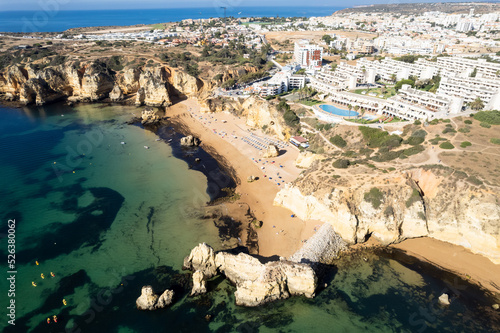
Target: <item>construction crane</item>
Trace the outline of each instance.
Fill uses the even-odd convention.
[[[226,9],[228,8],[224,7],[219,7],[222,9],[224,9],[224,28],[226,25]]]

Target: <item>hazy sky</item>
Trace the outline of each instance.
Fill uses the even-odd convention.
[[[218,0],[147,0],[66,0],[0,0],[0,10],[45,10],[50,11],[54,10],[97,9],[115,9],[158,8],[215,7],[223,6],[228,7],[272,6],[303,6],[306,4],[312,6],[343,7],[350,7],[355,5],[381,3],[397,3],[420,2],[443,2],[445,1],[419,0],[412,1],[404,0],[377,0],[373,1],[367,0],[314,0],[306,2],[301,0]],[[459,2],[459,0],[450,0],[454,2]]]

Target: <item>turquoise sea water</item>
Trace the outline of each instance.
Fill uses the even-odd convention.
[[[475,287],[452,276],[394,254],[382,253],[366,253],[346,258],[326,270],[317,297],[313,299],[297,297],[253,309],[234,306],[234,287],[219,277],[209,282],[207,295],[191,298],[189,294],[190,273],[181,271],[182,260],[194,246],[203,241],[220,250],[222,242],[212,220],[203,218],[203,205],[218,193],[207,185],[216,182],[222,187],[228,185],[223,176],[213,176],[214,162],[197,150],[184,151],[177,145],[179,137],[170,127],[159,128],[162,140],[155,134],[140,127],[124,124],[138,108],[94,104],[72,108],[61,105],[39,108],[0,108],[0,214],[2,218],[0,249],[3,260],[7,258],[7,220],[16,219],[16,326],[9,325],[3,312],[0,326],[3,332],[316,332],[493,332],[499,329],[498,313],[491,310],[491,302]],[[167,288],[175,289],[176,303],[167,309],[150,312],[138,311],[134,306],[142,286],[150,283],[158,293]],[[436,300],[443,291],[454,297],[449,309],[438,306]],[[0,294],[5,295],[8,289],[5,265],[3,265]],[[58,322],[47,324],[45,319],[57,314]],[[203,156],[200,165],[191,164],[194,156]],[[2,295],[0,307],[5,310],[9,300]],[[211,169],[209,173],[198,172],[204,168]]]
[[[358,112],[351,110],[351,111],[343,109],[338,108],[332,105],[326,104],[322,104],[318,106],[322,109],[322,110],[332,114],[344,117],[353,116],[358,116]]]

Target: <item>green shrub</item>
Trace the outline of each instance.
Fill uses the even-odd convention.
[[[383,131],[379,129],[362,126],[358,127],[367,143],[367,145],[372,148],[387,147],[390,149],[400,146],[401,142],[402,142],[402,138],[397,135],[389,135],[388,131]]]
[[[421,121],[419,120],[415,120],[414,123],[414,125],[421,125]]]
[[[413,189],[413,191],[410,197],[406,202],[406,207],[409,208],[416,202],[421,200],[420,192],[417,189]]]
[[[466,124],[472,124],[472,121],[468,119],[463,122]]]
[[[345,159],[338,159],[332,164],[334,168],[340,168],[344,169],[349,167],[350,163],[351,164],[349,160]]]
[[[431,125],[437,125],[439,123],[439,119],[434,119],[428,123]]]
[[[412,134],[406,141],[406,143],[414,146],[418,145],[424,142],[427,133],[426,131],[421,129],[414,132]]]
[[[331,143],[340,148],[344,148],[347,144],[347,143],[340,135],[336,135],[332,137],[331,136],[330,141]]]
[[[487,128],[491,128],[491,125],[490,124],[485,122],[481,122],[480,125],[482,127]]]
[[[458,129],[458,132],[463,133],[468,133],[470,132],[470,128],[469,127],[466,127]]]
[[[449,119],[442,119],[441,121],[444,123],[449,123],[452,121]]]
[[[421,145],[418,145],[405,149],[401,152],[406,156],[409,156],[418,154],[419,153],[424,151],[425,149],[425,147]]]
[[[498,138],[492,138],[491,137],[490,142],[494,144],[500,145],[500,139]]]
[[[343,153],[342,152],[342,156],[349,157],[357,157],[357,155],[356,151],[350,150],[347,151]]]
[[[393,160],[399,157],[400,156],[400,152],[398,151],[386,151],[388,152],[380,153],[372,158],[373,161],[380,162],[384,162]]]
[[[283,116],[285,121],[287,125],[291,127],[295,127],[299,125],[300,121],[300,119],[295,113],[293,110],[287,110]]]
[[[480,111],[473,115],[474,119],[475,119],[483,123],[485,123],[493,125],[500,125],[500,111],[496,110],[492,110],[494,111]]]
[[[383,200],[384,195],[383,194],[378,188],[374,187],[370,189],[370,191],[365,193],[364,196],[364,200],[371,203],[373,207],[373,208],[378,209],[380,206]]]
[[[453,144],[452,144],[448,141],[444,142],[439,145],[440,148],[445,149],[453,149],[455,148]]]
[[[461,148],[465,148],[472,145],[471,142],[465,141],[461,143],[460,146]]]
[[[483,184],[483,182],[481,180],[474,176],[471,176],[467,178],[467,181],[477,186],[479,186]]]
[[[446,141],[447,139],[439,137],[440,136],[438,136],[428,141],[433,145],[435,145],[439,144],[440,141]]]
[[[456,130],[452,129],[454,128],[446,127],[442,132],[443,134],[452,133],[456,133]]]

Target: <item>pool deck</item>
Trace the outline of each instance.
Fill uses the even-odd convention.
[[[315,105],[311,108],[318,119],[324,121],[335,123],[340,123],[348,125],[363,126],[370,126],[375,125],[379,126],[379,124],[361,124],[348,121],[345,119],[356,119],[358,116],[350,116],[352,117],[336,115],[328,112],[320,108],[319,105],[330,105],[340,109],[345,110],[340,106],[335,103],[331,103],[326,103]],[[373,120],[381,117],[380,115],[374,114],[367,112],[364,117],[369,116]]]

